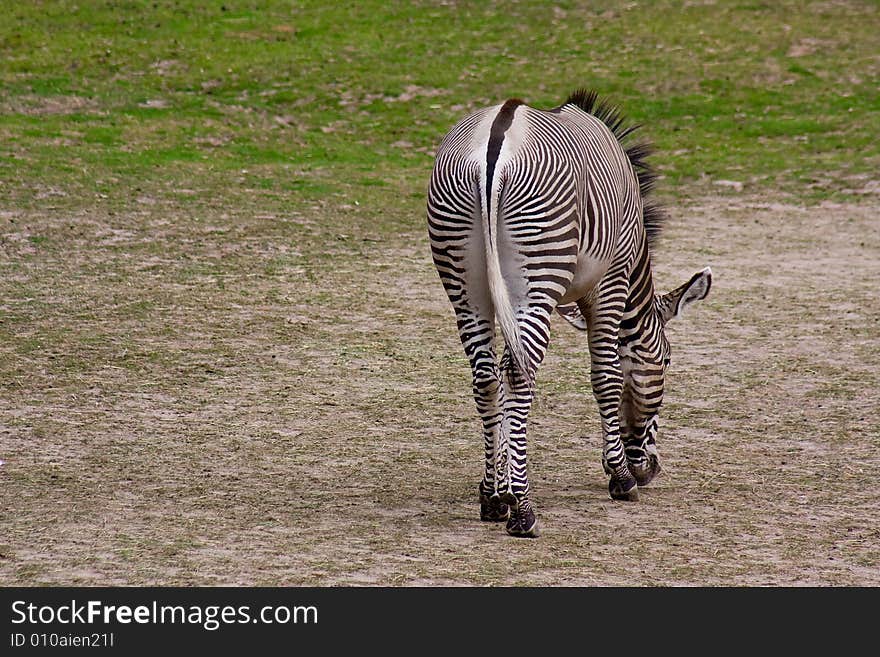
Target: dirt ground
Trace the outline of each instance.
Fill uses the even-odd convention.
[[[168,218],[169,207],[144,201],[125,213],[0,211],[0,386],[0,585],[880,585],[880,505],[871,490],[880,472],[880,206],[878,200],[807,207],[730,194],[675,207],[655,264],[657,287],[664,292],[708,264],[715,274],[711,296],[670,327],[673,357],[658,441],[665,470],[635,504],[610,501],[601,467],[599,427],[583,337],[558,318],[530,423],[530,478],[544,536],[532,541],[509,538],[501,525],[479,523],[476,493],[482,450],[467,365],[421,227],[392,236],[364,231],[323,235],[313,218],[213,211],[185,221]]]

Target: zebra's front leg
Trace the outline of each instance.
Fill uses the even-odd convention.
[[[599,407],[603,433],[603,466],[609,477],[609,494],[615,500],[638,501],[637,481],[630,471],[621,438],[618,412],[622,387],[622,377],[618,360],[609,360],[598,365],[594,363],[591,374],[591,384]]]
[[[657,423],[658,419],[656,414],[648,418],[647,422],[640,426],[633,427],[627,431],[624,442],[626,457],[630,470],[640,487],[647,486],[661,471],[659,455],[656,445]]]
[[[588,321],[589,341],[591,360],[591,385],[599,410],[603,433],[603,467],[609,476],[609,494],[615,500],[638,501],[637,481],[629,469],[621,434],[620,412],[624,386],[622,369],[618,349],[618,334],[626,292],[625,283],[616,285],[607,284],[592,307],[582,307],[582,312]]]

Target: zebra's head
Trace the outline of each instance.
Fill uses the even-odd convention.
[[[624,392],[621,404],[620,419],[622,436],[630,463],[634,465],[636,479],[650,478],[660,469],[655,441],[658,424],[658,416],[663,396],[666,372],[670,363],[670,347],[664,328],[671,319],[680,315],[687,306],[706,297],[710,290],[712,278],[711,269],[707,267],[694,275],[685,283],[669,293],[655,296],[651,310],[652,320],[645,322],[643,332],[620,342],[620,356],[624,379]]]

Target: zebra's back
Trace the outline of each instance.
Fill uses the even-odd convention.
[[[539,257],[555,271],[539,274],[546,286],[533,286],[532,302],[552,309],[557,303],[577,300],[594,288],[615,257],[627,257],[638,237],[641,204],[637,177],[620,143],[608,127],[600,120],[569,104],[545,112],[515,100],[479,110],[459,122],[441,142],[432,175],[428,201],[429,226],[435,236],[446,235],[458,240],[481,230],[481,212],[483,229],[491,235],[495,219],[503,236],[501,249],[513,245],[514,257],[508,260],[523,266],[523,257],[537,269]],[[504,273],[514,287],[520,279],[510,272]],[[479,252],[469,255],[478,261]]]

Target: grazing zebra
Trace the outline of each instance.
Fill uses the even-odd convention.
[[[670,351],[663,326],[688,304],[706,297],[712,281],[709,267],[669,294],[655,296],[649,247],[659,233],[663,217],[662,209],[643,200],[656,178],[644,160],[650,149],[644,142],[624,147],[634,127],[627,127],[618,110],[599,100],[594,92],[579,89],[560,106],[548,111],[535,109],[516,99],[474,112],[456,125],[440,144],[430,181],[427,206],[429,235],[434,262],[455,312],[460,337],[473,374],[473,393],[482,422],[485,450],[485,472],[479,487],[482,521],[507,521],[507,531],[514,536],[538,536],[537,519],[530,499],[526,465],[526,427],[537,371],[548,346],[551,314],[555,309],[572,324],[588,332],[592,388],[599,407],[604,438],[603,460],[612,499],[637,500],[639,486],[645,486],[660,470],[655,437]],[[506,345],[499,364],[494,351],[496,316]]]

